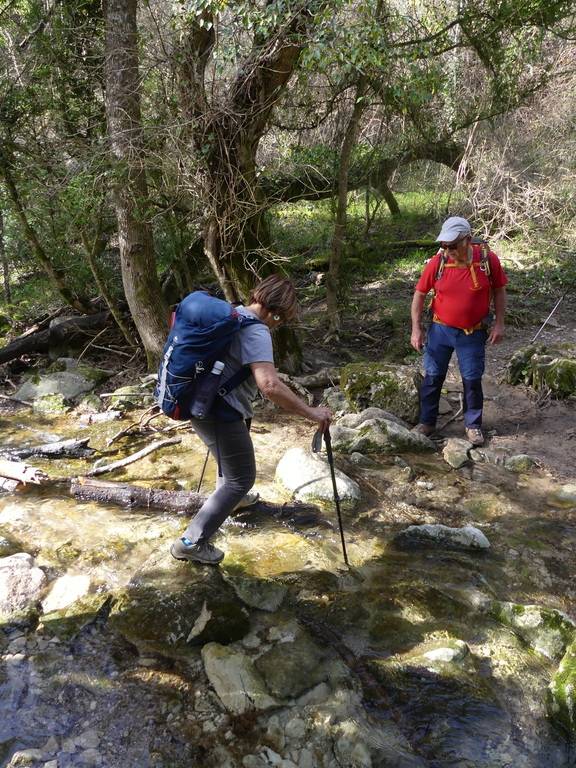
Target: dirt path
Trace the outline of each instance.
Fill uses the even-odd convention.
[[[546,317],[545,313],[533,327],[519,329],[509,328],[505,339],[501,344],[487,349],[487,370],[484,389],[486,398],[484,424],[491,446],[495,449],[503,449],[518,453],[525,453],[537,458],[551,475],[564,482],[576,480],[576,399],[558,401],[547,399],[539,404],[537,393],[523,386],[510,386],[503,382],[507,362],[515,351],[521,347],[528,345]],[[537,340],[542,343],[565,342],[576,344],[576,313],[573,307],[568,305],[554,316],[553,323],[546,327]],[[457,420],[446,427],[442,434],[449,436],[462,436],[464,422]],[[460,379],[452,363],[448,379],[457,388]]]

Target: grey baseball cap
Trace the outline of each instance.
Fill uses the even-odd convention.
[[[450,243],[464,236],[471,236],[471,227],[469,223],[465,218],[455,216],[446,219],[436,240],[436,241],[441,242]]]

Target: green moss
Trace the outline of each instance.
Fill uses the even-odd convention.
[[[534,605],[526,605],[494,601],[491,606],[490,613],[495,619],[509,627],[532,649],[551,659],[560,657],[568,645],[573,642],[576,635],[576,629],[573,623],[559,611]]]
[[[344,367],[341,372],[340,386],[352,410],[361,411],[372,406],[378,407],[392,412],[410,422],[417,421],[419,405],[418,391],[416,385],[417,373],[413,368],[377,363],[353,363]]]
[[[551,719],[573,738],[576,736],[576,643],[568,648],[549,686],[547,698],[548,711]]]
[[[51,636],[55,636],[63,640],[70,640],[78,634],[81,629],[93,621],[103,609],[109,600],[109,596],[105,594],[93,594],[84,597],[64,609],[53,611],[42,616],[40,622],[38,630]]]

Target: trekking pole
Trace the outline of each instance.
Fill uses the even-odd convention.
[[[552,317],[558,307],[563,300],[566,294],[563,294],[558,301],[548,316],[543,323],[538,331],[532,339],[530,343],[534,343],[534,342],[538,337],[544,328]]]
[[[322,437],[323,436],[326,448],[333,489],[334,500],[337,512],[338,521],[342,547],[344,561],[347,567],[350,568],[347,554],[340,506],[340,501],[338,493],[335,473],[331,439],[329,428],[328,427],[323,434],[319,429],[314,436],[312,446],[312,451],[317,452],[320,450]]]
[[[204,463],[201,474],[198,484],[196,493],[200,493],[202,483],[207,465],[208,460],[210,455],[210,451],[208,450],[205,458]]]

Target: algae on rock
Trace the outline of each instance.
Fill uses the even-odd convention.
[[[361,411],[371,406],[378,407],[391,412],[410,423],[417,423],[419,411],[419,385],[422,377],[417,370],[410,366],[401,366],[379,363],[353,363],[344,367],[341,372],[340,386],[352,408],[357,411]]]

